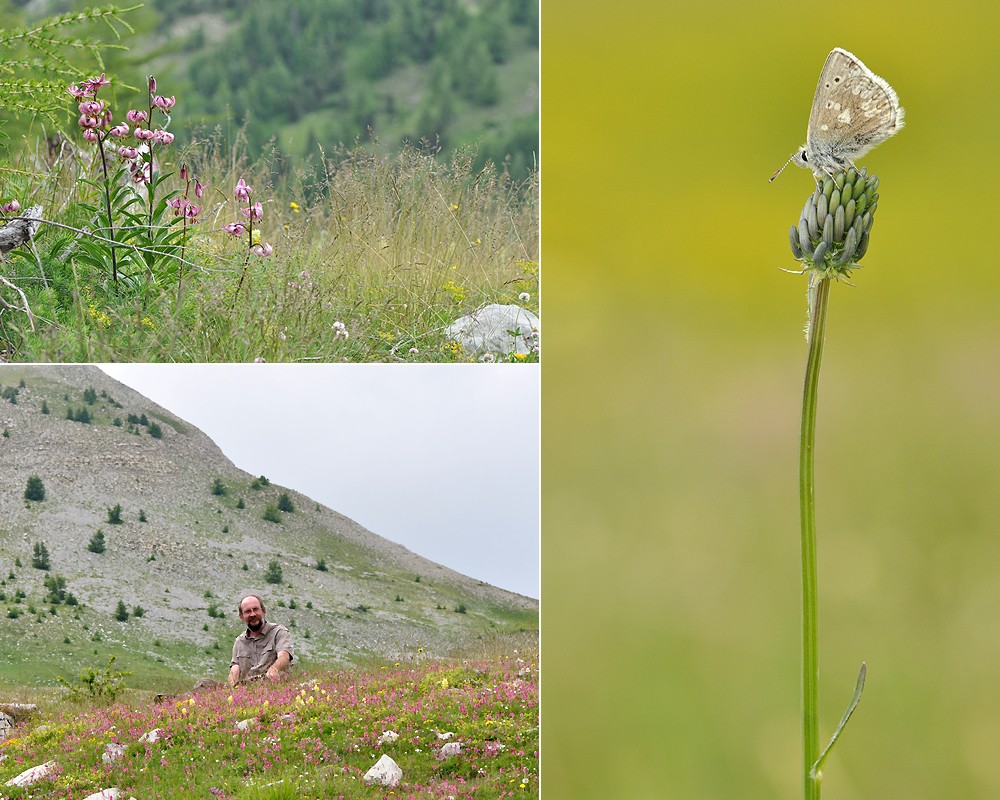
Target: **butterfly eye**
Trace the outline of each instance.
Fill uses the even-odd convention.
[[[803,161],[808,163],[808,155],[806,150],[802,150],[801,152],[800,150],[800,157]]]

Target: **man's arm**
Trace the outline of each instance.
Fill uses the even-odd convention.
[[[240,675],[240,668],[238,664],[233,664],[229,672],[228,681],[230,685],[235,685],[239,681]]]
[[[267,669],[266,676],[269,680],[277,680],[281,677],[281,673],[287,669],[291,662],[291,656],[289,652],[285,650],[280,650],[277,654],[276,662]]]

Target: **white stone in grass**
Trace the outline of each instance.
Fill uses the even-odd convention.
[[[394,787],[399,784],[402,778],[402,769],[398,766],[394,760],[387,755],[382,755],[378,762],[364,775],[364,780],[367,785],[376,784],[389,787]]]
[[[398,733],[390,730],[383,732],[378,741],[379,745],[395,742],[399,737]]]
[[[28,769],[8,781],[4,785],[22,787],[31,785],[39,781],[51,776],[57,767],[57,762],[52,760]]]
[[[141,736],[138,741],[141,743],[154,743],[163,737],[163,730],[159,728],[155,728]]]
[[[110,764],[119,759],[125,754],[126,746],[118,743],[109,743],[105,745],[105,751],[102,755],[102,762],[106,764]]]
[[[121,796],[120,790],[116,787],[112,787],[87,796],[84,800],[120,800]],[[134,800],[134,798],[130,798],[129,800]]]
[[[0,712],[0,742],[1,742],[8,738],[10,730],[12,729],[15,723],[14,719],[10,716],[4,713]]]
[[[249,731],[256,723],[256,718],[249,718],[237,722],[235,726],[237,730],[244,731]]]
[[[516,305],[491,304],[457,320],[445,329],[446,336],[461,345],[467,353],[526,354],[531,352],[536,343],[536,333],[540,333],[540,320],[534,313]]]
[[[461,751],[461,742],[449,742],[441,747],[440,753],[444,756],[458,755]]]
[[[435,731],[436,735],[439,740],[447,740],[453,737],[455,733],[446,731],[442,732]]]

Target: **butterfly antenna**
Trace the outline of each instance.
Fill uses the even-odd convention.
[[[791,162],[794,156],[790,156],[788,160],[773,174],[769,180],[769,182],[773,182],[787,166],[787,164]]]

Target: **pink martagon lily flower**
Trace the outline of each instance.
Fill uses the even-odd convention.
[[[246,227],[241,223],[231,223],[223,227],[224,231],[234,236],[242,236],[246,231]]]
[[[248,200],[251,193],[254,190],[246,184],[243,178],[240,178],[235,187],[234,196],[240,200]]]
[[[153,105],[162,111],[167,112],[175,105],[176,101],[175,96],[167,97],[156,95],[153,100]]]
[[[126,113],[126,119],[130,122],[134,124],[146,122],[148,118],[147,111],[132,109]]]
[[[105,79],[105,73],[102,72],[100,76],[88,79],[86,84],[92,93],[96,93],[101,87],[110,85],[110,80]]]
[[[90,99],[92,100],[85,100],[79,104],[79,112],[83,115],[96,117],[103,112],[105,105],[103,101],[96,100]]]
[[[248,218],[256,220],[262,219],[263,213],[262,205],[259,201],[248,208],[241,208],[241,213]]]

